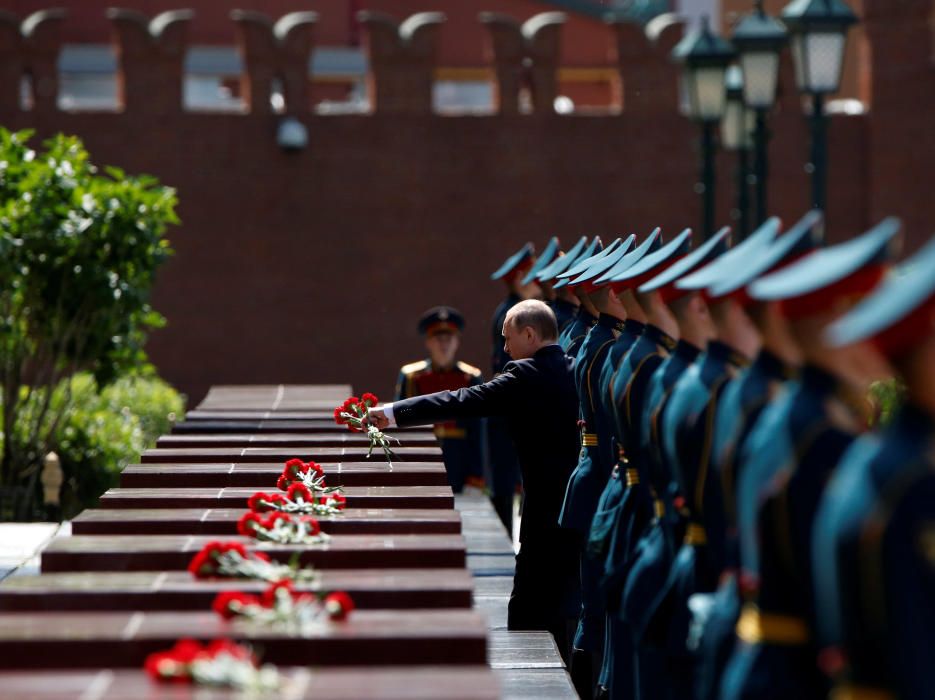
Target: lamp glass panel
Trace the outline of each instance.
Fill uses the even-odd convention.
[[[838,90],[840,82],[844,55],[846,36],[843,32],[816,32],[805,36],[805,50],[808,62],[808,91],[814,93],[832,93]]]
[[[694,116],[704,121],[717,121],[723,116],[725,108],[726,98],[725,78],[726,66],[706,66],[695,68],[694,73],[694,84],[695,99],[697,110]]]
[[[739,98],[727,99],[723,118],[721,122],[721,137],[723,146],[729,150],[736,150],[746,146],[745,130],[747,125],[746,114],[746,109]]]
[[[796,34],[791,37],[791,48],[794,66],[796,86],[800,92],[809,92],[808,82],[806,78],[808,71],[807,58],[805,49],[806,45],[805,35],[800,34]]]
[[[774,104],[778,79],[779,55],[773,51],[757,51],[740,54],[740,63],[744,76],[743,90],[745,103],[750,107],[760,109],[768,109]]]

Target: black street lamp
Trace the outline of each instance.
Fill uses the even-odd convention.
[[[781,17],[790,34],[798,90],[811,96],[812,102],[811,128],[812,136],[810,171],[812,176],[812,207],[824,211],[826,204],[827,159],[825,96],[837,92],[840,86],[848,29],[859,20],[844,0],[793,0],[782,10]]]
[[[775,104],[779,69],[780,53],[786,43],[787,33],[783,24],[763,11],[762,0],[754,0],[754,8],[752,12],[744,16],[735,27],[731,40],[739,53],[739,61],[743,74],[743,89],[745,102],[755,115],[754,141],[755,151],[754,173],[756,188],[756,224],[761,225],[769,217],[767,196],[768,186],[768,148],[769,134],[766,121],[768,113]]]
[[[736,179],[737,199],[736,208],[732,215],[735,221],[739,240],[743,240],[750,230],[749,215],[749,151],[752,145],[753,113],[744,103],[743,90],[743,73],[739,66],[733,65],[728,70],[725,77],[726,97],[725,111],[721,123],[721,144],[727,150],[737,152],[737,170]]]
[[[714,233],[715,201],[714,134],[726,108],[725,73],[735,54],[732,46],[710,30],[707,17],[703,17],[700,27],[685,36],[673,50],[672,58],[682,65],[681,85],[683,113],[701,125],[701,179],[696,188],[702,198],[702,235],[707,238]]]

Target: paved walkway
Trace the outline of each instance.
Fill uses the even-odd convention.
[[[60,532],[64,534],[70,534],[70,523],[16,523],[6,522],[0,524],[0,581],[11,575],[39,574],[38,554],[50,540]]]

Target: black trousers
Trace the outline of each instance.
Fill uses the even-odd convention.
[[[580,604],[577,564],[579,548],[576,535],[568,531],[560,531],[558,535],[521,543],[519,552],[515,558],[515,570],[513,587],[509,601],[507,626],[509,630],[532,630],[547,631],[551,633],[567,666],[570,660],[571,642]]]

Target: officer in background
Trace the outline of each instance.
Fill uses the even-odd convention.
[[[521,482],[519,463],[515,448],[508,432],[505,420],[499,416],[493,416],[487,422],[487,433],[491,480],[491,501],[497,514],[512,539],[513,531],[513,511],[515,495]],[[534,295],[538,288],[536,284],[524,285],[523,280],[527,272],[536,262],[533,243],[527,243],[506,260],[491,276],[491,280],[502,280],[507,289],[507,296],[495,310],[491,326],[492,350],[491,371],[494,378],[511,359],[504,349],[502,330],[507,313],[513,306],[524,299]]]
[[[556,290],[553,286],[558,279],[558,275],[567,270],[577,259],[587,244],[587,237],[581,237],[577,243],[566,252],[560,252],[546,265],[535,271],[534,278],[541,288],[543,297],[555,314],[560,336],[577,315],[580,302],[567,288]],[[532,269],[524,280],[529,280],[533,273]],[[544,255],[540,257],[539,262],[543,259]]]
[[[823,671],[834,679],[834,696],[858,698],[932,698],[935,694],[935,675],[931,657],[935,642],[935,392],[935,239],[902,265],[896,274],[828,330],[828,340],[833,347],[871,342],[889,361],[905,384],[905,400],[878,434],[861,437],[843,457],[823,496],[814,527],[812,554],[818,615],[819,658]]]
[[[402,366],[397,383],[395,401],[423,394],[474,386],[483,383],[482,374],[479,369],[456,359],[464,326],[464,317],[456,309],[446,306],[440,306],[427,310],[418,321],[418,331],[424,338],[429,358]],[[478,487],[484,487],[482,440],[482,427],[479,419],[461,419],[434,424],[434,432],[442,450],[449,483],[455,493],[461,492],[466,484]]]

